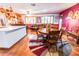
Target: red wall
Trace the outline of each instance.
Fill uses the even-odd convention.
[[[60,15],[64,15],[62,17],[62,26],[66,28],[67,31],[76,32],[76,33],[79,32],[79,3],[75,5],[68,9],[67,9],[60,13]],[[71,19],[67,18],[69,17],[69,12],[71,14],[70,17],[73,17]],[[78,13],[75,12],[78,11]],[[74,15],[77,14],[76,16]],[[71,12],[72,10],[72,14]],[[77,17],[77,18],[76,19],[76,17]]]

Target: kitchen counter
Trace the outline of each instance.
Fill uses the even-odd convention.
[[[26,35],[26,26],[10,26],[6,27],[0,28],[0,48],[10,48],[11,47],[22,38]]]
[[[11,26],[7,27],[4,27],[0,28],[0,31],[9,31],[17,29],[24,27],[25,26]]]

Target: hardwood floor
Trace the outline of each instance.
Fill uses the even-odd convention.
[[[29,45],[29,39],[26,37],[25,37],[22,39],[9,49],[1,49],[0,47],[0,56],[35,56],[35,54],[33,54],[29,48],[28,43]],[[70,55],[71,56],[79,56],[79,45],[73,47],[72,45],[72,51]],[[28,32],[29,33],[35,34],[35,32],[31,32],[29,29]],[[65,35],[64,34],[63,38],[66,39]]]
[[[69,42],[66,36],[67,35],[63,35],[62,37],[63,41],[67,41],[71,44],[72,50],[71,54],[69,55],[72,56],[79,56],[79,45],[76,44],[74,47],[72,44],[72,42]]]
[[[0,56],[33,56],[34,55],[30,50],[28,44],[30,43],[28,42],[29,40],[25,37],[22,39],[9,49],[0,49]]]
[[[71,45],[72,49],[72,51],[70,55],[71,56],[79,56],[79,45],[73,46]],[[63,35],[62,37],[63,41],[68,41],[67,37],[65,36],[67,35]],[[34,34],[36,33],[29,30],[31,29],[28,29],[28,33],[30,33]],[[71,44],[71,43],[73,42],[68,42]]]

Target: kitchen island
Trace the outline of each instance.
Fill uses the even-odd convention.
[[[6,27],[0,28],[0,48],[8,48],[12,47],[15,43],[22,39],[26,34],[26,26],[10,26]]]

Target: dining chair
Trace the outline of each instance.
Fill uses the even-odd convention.
[[[53,55],[54,52],[58,51],[57,48],[57,44],[59,37],[60,31],[51,31],[53,32],[49,32],[48,38],[48,42],[47,40],[48,44],[47,42],[49,54],[52,55]]]
[[[63,35],[67,36],[68,35],[66,31],[61,30],[60,33],[59,37],[60,41],[59,39],[57,44],[58,48],[58,52],[59,56],[68,56],[69,55],[71,51],[71,47],[67,40],[68,40],[68,38],[64,38],[62,37]],[[63,41],[63,39],[64,39],[64,40]]]

